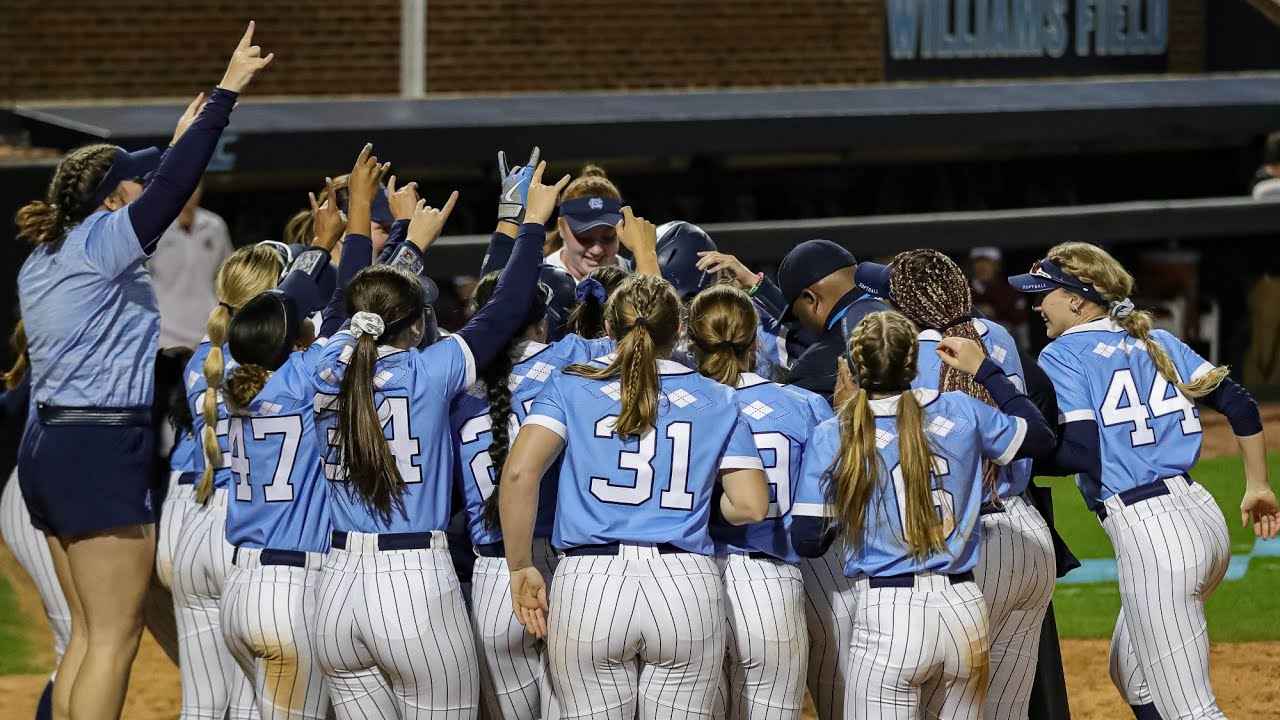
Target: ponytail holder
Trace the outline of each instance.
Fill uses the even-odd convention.
[[[944,326],[941,330],[946,331],[974,320],[972,314],[964,314]]]
[[[361,311],[355,313],[350,320],[350,327],[353,335],[357,340],[364,335],[369,335],[375,338],[381,337],[385,330],[385,325],[381,316],[375,313]]]
[[[219,301],[217,305],[224,308],[231,314],[235,314],[236,308],[228,303]]]
[[[1109,304],[1109,314],[1112,319],[1118,321],[1128,317],[1134,312],[1135,306],[1131,299],[1127,297],[1121,300],[1113,301]]]
[[[606,302],[606,290],[600,281],[594,278],[588,277],[579,283],[575,290],[575,297],[578,302],[585,302],[588,298],[592,298],[598,303],[602,305]]]
[[[647,331],[648,327],[646,318],[642,316],[638,316],[633,322],[630,329],[643,328]]]

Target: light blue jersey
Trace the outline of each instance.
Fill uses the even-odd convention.
[[[201,466],[197,457],[200,453],[201,447],[191,432],[183,431],[176,437],[174,447],[169,456],[170,472],[195,473],[200,471]]]
[[[1018,390],[1025,392],[1025,377],[1018,349],[1010,333],[1002,326],[990,320],[975,318],[972,322],[986,349],[988,355]],[[937,390],[942,363],[935,350],[942,336],[937,330],[925,330],[919,334],[918,373],[912,384],[912,388],[925,388]],[[998,469],[995,491],[1001,499],[1021,495],[1026,489],[1031,480],[1033,460],[1023,458]]]
[[[800,558],[792,546],[790,536],[792,498],[798,489],[796,485],[804,479],[801,470],[805,448],[814,427],[833,416],[831,408],[821,396],[803,389],[773,383],[758,375],[747,373],[740,377],[735,398],[740,411],[740,421],[747,425],[763,465],[769,484],[770,505],[767,520],[744,526],[732,526],[720,523],[712,524],[712,535],[718,546],[723,543],[728,552],[761,552],[790,563],[798,563]]]
[[[502,538],[500,528],[489,528],[483,517],[484,504],[493,491],[496,480],[489,452],[492,441],[489,405],[483,384],[477,383],[456,398],[451,413],[451,423],[457,455],[456,480],[463,496],[472,544],[483,545],[499,542]],[[513,442],[532,404],[557,369],[609,353],[615,343],[609,338],[586,340],[573,333],[550,345],[536,342],[524,343],[519,360],[513,367],[509,377],[512,395],[509,438]],[[549,537],[552,531],[555,505],[555,491],[559,468],[558,460],[547,472],[542,484],[535,530],[535,537]]]
[[[144,262],[146,257],[125,207],[113,212],[96,211],[70,230],[62,241],[37,245],[18,272],[18,297],[28,339],[32,381],[32,403],[69,407],[114,408],[151,406],[154,392],[154,366],[159,334],[159,310]]]
[[[324,350],[318,364],[317,433],[328,443],[324,471],[331,484],[329,495],[334,530],[373,533],[422,532],[447,529],[452,512],[454,450],[448,413],[454,397],[475,382],[475,362],[463,336],[452,335],[421,350],[381,346],[373,375],[374,402],[391,451],[405,485],[402,510],[394,509],[388,521],[372,510],[347,486],[341,460],[341,443],[337,433],[336,399],[354,343],[349,331],[336,332]]]
[[[757,328],[755,374],[770,379],[780,377],[781,373],[788,369],[785,337],[774,334],[765,329],[764,324],[759,324]]]
[[[525,422],[551,429],[567,441],[559,477],[553,545],[560,549],[615,542],[642,543],[669,543],[690,552],[712,555],[714,549],[708,531],[712,497],[719,470],[763,467],[746,425],[742,422],[731,390],[672,360],[659,360],[660,392],[657,425],[639,438],[621,439],[612,432],[620,407],[621,387],[618,379],[594,380],[558,371],[531,407]],[[606,356],[590,362],[603,368],[612,358]]]
[[[1186,474],[1197,461],[1203,439],[1197,407],[1159,374],[1143,343],[1131,337],[1107,317],[1071,328],[1050,343],[1042,352],[1038,362],[1053,383],[1057,396],[1060,424],[1093,419],[1098,425],[1102,478],[1079,474],[1077,481],[1087,505],[1092,509],[1114,494],[1164,478]],[[1174,336],[1163,330],[1152,330],[1152,336],[1170,355],[1180,377],[1191,383],[1215,367]]]
[[[866,512],[863,542],[845,556],[845,576],[865,575],[873,577],[926,572],[957,574],[972,570],[977,560],[980,537],[975,531],[983,498],[983,458],[1002,466],[1008,464],[1019,450],[1026,435],[1026,421],[1006,415],[964,393],[918,389],[912,391],[924,408],[924,428],[934,453],[933,498],[946,530],[945,550],[915,559],[906,545],[904,530],[905,499],[902,491],[896,416],[899,395],[870,401],[876,420],[876,439],[881,465],[880,483],[872,492]],[[793,514],[833,516],[827,496],[828,472],[839,458],[842,430],[838,416],[819,425],[808,443]]]
[[[202,474],[206,464],[206,458],[201,440],[206,423],[202,411],[204,395],[208,385],[203,373],[203,366],[212,346],[207,336],[195,350],[186,368],[186,393],[188,405],[192,414],[194,433],[198,448],[196,455],[196,472]],[[213,481],[216,488],[225,488],[229,486],[231,478],[229,467],[230,460],[228,439],[229,423],[229,416],[223,401],[223,396],[220,391],[217,395],[217,421],[215,432],[219,446],[222,452],[221,459],[214,469]],[[224,362],[224,378],[236,366],[228,348],[225,344],[222,349]]]
[[[246,416],[233,416],[229,423],[230,472],[234,480],[226,517],[226,541],[235,546],[325,553],[330,545],[331,527],[327,488],[322,467],[322,446],[315,422],[316,387],[314,382],[316,365],[325,346],[319,341],[304,352],[294,352],[270,378],[249,405]]]

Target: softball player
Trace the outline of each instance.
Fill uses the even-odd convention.
[[[717,476],[724,490],[719,509],[730,524],[762,521],[769,506],[761,462],[744,424],[738,420],[732,391],[664,357],[678,341],[680,302],[670,285],[653,275],[634,275],[619,286],[606,305],[606,324],[617,343],[616,353],[558,371],[531,407],[504,468],[499,499],[503,534],[512,581],[512,602],[517,617],[536,637],[548,636],[551,690],[564,717],[632,719],[638,713],[644,719],[674,712],[705,717],[711,713],[724,652],[724,615],[720,577],[707,528]],[[532,542],[540,480],[564,447],[552,544],[564,552],[551,590],[549,628],[546,582],[532,560]],[[636,659],[642,663],[637,688]]]
[[[804,458],[802,488],[794,509],[793,539],[804,554],[815,555],[823,551],[824,516],[833,518],[846,547],[845,575],[855,579],[856,607],[844,706],[845,718],[979,717],[986,692],[988,639],[986,606],[972,573],[979,551],[978,515],[983,495],[983,458],[1000,465],[1053,448],[1053,434],[1030,401],[1016,389],[973,341],[948,337],[939,344],[938,355],[949,365],[977,377],[1012,418],[964,394],[909,388],[916,374],[917,330],[909,320],[896,312],[876,312],[861,320],[850,336],[845,370],[860,382],[854,398],[843,405],[839,416],[817,427]]]
[[[472,575],[472,621],[480,657],[481,698],[488,715],[495,720],[527,720],[543,716],[541,694],[543,670],[542,643],[526,632],[511,610],[510,585],[501,533],[497,521],[497,485],[511,440],[532,403],[557,368],[609,353],[613,343],[607,339],[586,341],[573,334],[551,344],[544,343],[549,298],[539,291],[535,294],[525,330],[480,373],[480,380],[457,398],[450,413],[457,453],[457,483],[463,499],[469,533],[477,557]],[[554,482],[544,484],[539,501],[533,562],[549,575],[555,568],[555,554],[549,543],[555,503]],[[477,285],[474,301],[478,309],[492,296],[499,275],[491,272]],[[543,272],[563,272],[544,266]]]
[[[798,479],[806,442],[815,425],[833,416],[829,405],[818,394],[776,384],[746,370],[754,364],[758,318],[748,294],[727,285],[716,285],[697,294],[689,308],[689,345],[701,374],[737,390],[735,398],[743,422],[750,431],[766,473],[771,498],[766,520],[739,528],[715,523],[710,529],[722,559],[726,603],[729,617],[727,654],[728,708],[730,718],[796,718],[802,710],[805,687],[808,645],[799,557],[791,546],[788,530],[794,482]]]
[[[1049,527],[1039,513],[1023,496],[1030,482],[1032,461],[1026,458],[998,468],[989,478],[989,494],[980,509],[983,549],[974,574],[987,602],[991,643],[991,673],[984,716],[988,720],[1026,718],[1035,675],[1042,625],[1055,585],[1055,556]],[[858,283],[890,301],[919,328],[918,373],[912,387],[947,391],[960,390],[989,403],[990,396],[971,376],[942,363],[936,350],[942,337],[966,337],[982,344],[987,355],[1020,390],[1026,390],[1020,356],[1012,337],[1001,325],[987,319],[972,319],[972,303],[968,281],[959,266],[942,253],[932,250],[916,250],[898,254],[888,267],[863,262],[858,269]]]
[[[1096,512],[1116,552],[1122,607],[1111,642],[1111,678],[1138,718],[1223,718],[1209,683],[1209,651],[1204,604],[1226,573],[1230,552],[1224,517],[1209,492],[1193,481],[1189,473],[1199,454],[1203,434],[1194,399],[1226,414],[1244,455],[1246,485],[1241,507],[1242,521],[1261,538],[1274,537],[1280,528],[1280,508],[1269,485],[1260,415],[1250,395],[1227,377],[1227,368],[1213,366],[1173,335],[1151,328],[1151,315],[1135,310],[1129,296],[1135,286],[1132,276],[1103,249],[1082,242],[1056,246],[1026,274],[1009,278],[1012,285],[1023,292],[1043,293],[1037,304],[1051,340],[1038,361],[1053,382],[1059,406],[1062,442],[1055,459],[1060,467],[1077,472],[1077,482],[1087,505]]]
[[[203,451],[196,453],[200,476],[194,491],[196,506],[182,528],[183,535],[177,539],[172,570],[172,589],[179,634],[183,720],[202,718],[220,720],[230,707],[234,718],[255,712],[251,687],[223,640],[219,606],[227,575],[232,567],[232,547],[225,539],[227,495],[231,477],[228,441],[229,419],[221,391],[224,375],[234,366],[225,359],[230,355],[224,343],[232,312],[260,293],[276,286],[282,267],[279,255],[269,247],[257,245],[237,249],[219,268],[214,284],[219,303],[210,314],[207,339],[197,347],[187,367],[187,396],[193,419],[194,434],[200,439]]]
[[[315,632],[321,666],[330,684],[336,708],[350,716],[475,718],[478,708],[479,684],[474,642],[445,538],[451,512],[453,444],[449,435],[448,402],[475,382],[476,367],[489,363],[522,325],[526,308],[535,288],[546,221],[568,176],[553,188],[540,184],[545,162],[532,172],[525,214],[512,255],[492,299],[461,331],[420,351],[416,347],[424,329],[422,288],[418,277],[398,268],[374,267],[360,272],[345,291],[352,330],[336,334],[322,353],[317,380],[322,393],[334,396],[317,420],[317,430],[331,445],[325,463],[334,533],[323,573],[319,617]],[[420,209],[409,226],[409,235],[435,240],[457,197],[440,210]],[[389,680],[395,701],[387,706],[368,696],[360,679],[375,668]]]

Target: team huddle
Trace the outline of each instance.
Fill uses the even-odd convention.
[[[1202,439],[1197,402],[1226,414],[1246,459],[1242,519],[1263,539],[1280,533],[1280,513],[1267,478],[1260,412],[1246,391],[1132,305],[1133,278],[1103,249],[1083,242],[1058,245],[1012,286],[1034,296],[1052,341],[1030,368],[1006,328],[976,313],[962,268],[936,250],[904,251],[885,264],[858,261],[839,245],[815,239],[791,249],[774,280],[750,271],[691,222],[652,223],[636,215],[600,170],[546,182],[539,150],[513,168],[500,152],[497,218],[467,324],[450,334],[435,324],[431,253],[459,197],[431,207],[364,146],[350,172],[311,197],[306,244],[242,246],[219,267],[206,338],[196,349],[157,349],[157,314],[144,261],[194,188],[241,93],[272,58],[253,45],[251,24],[216,90],[192,103],[164,153],[94,145],[74,151],[58,166],[47,196],[19,213],[19,233],[35,246],[18,279],[29,369],[6,382],[31,393],[20,457],[0,518],[35,577],[63,648],[50,700],[53,718],[118,717],[143,622],[172,646],[182,675],[182,718],[705,718],[798,719],[809,695],[819,718],[1027,718],[1043,621],[1058,571],[1053,530],[1028,497],[1032,474],[1072,474],[1117,551],[1122,603],[1111,650],[1111,678],[1138,718],[1223,717],[1210,688],[1204,602],[1224,576],[1230,555],[1225,517],[1192,475]],[[155,487],[155,420],[173,418],[165,487]],[[154,597],[170,597],[177,632],[156,630]],[[1048,409],[1027,397],[1032,370],[1057,398]]]

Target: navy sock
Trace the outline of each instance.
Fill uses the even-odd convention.
[[[1153,702],[1141,705],[1132,705],[1131,707],[1134,713],[1136,720],[1162,720],[1162,719]]]
[[[52,716],[52,702],[53,680],[50,679],[45,687],[38,703],[35,716],[35,720],[51,720]]]

